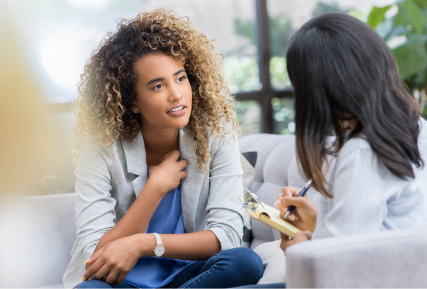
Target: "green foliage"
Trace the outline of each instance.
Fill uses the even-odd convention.
[[[271,84],[274,89],[283,89],[286,87],[292,86],[291,85],[288,75],[286,65],[286,60],[284,56],[280,57],[281,56],[273,56],[270,61],[270,70]]]
[[[426,32],[424,28],[426,19],[426,12],[422,10],[420,6],[414,2],[410,1],[406,1],[399,4],[399,12],[396,19],[396,24],[404,25],[409,25],[411,28],[408,27],[410,32],[413,29],[415,33],[421,33]]]
[[[374,6],[368,18],[367,24],[373,28],[376,28],[378,24],[384,20],[386,12],[391,8],[391,5],[383,7],[380,8]]]
[[[418,89],[424,89],[427,85],[427,1],[423,0],[406,0],[396,2],[397,13],[390,18],[386,19],[386,13],[392,6],[378,7],[374,7],[370,13],[367,24],[378,31],[389,44],[398,38],[403,39],[403,43],[396,47],[391,48],[393,53],[399,66],[399,72],[401,77],[411,90]]]
[[[291,98],[273,98],[271,102],[273,111],[273,119],[274,133],[281,134],[292,134],[295,132],[294,113],[294,100]]]
[[[245,91],[251,91],[259,89],[259,72],[258,67],[257,60],[255,56],[243,56],[237,57],[233,56],[229,56],[224,59],[225,75],[228,81],[231,92],[234,93]]]
[[[342,12],[344,13],[348,11],[346,10],[341,8],[338,4],[334,2],[330,4],[326,3],[318,2],[316,7],[313,11],[312,16],[313,18],[329,12]]]
[[[248,20],[236,19],[234,25],[234,29],[236,34],[243,36],[249,39],[251,44],[255,44],[255,24],[253,20]]]
[[[426,82],[425,75],[427,68],[427,53],[425,40],[423,35],[418,34],[414,34],[409,36],[405,44],[399,46],[392,50],[397,60],[399,67],[399,72],[401,76],[405,79],[409,79],[413,78],[411,82],[414,83],[418,83],[421,87],[425,86]]]
[[[261,131],[260,124],[260,119],[261,111],[259,103],[256,101],[235,101],[232,109],[236,111],[237,119],[242,130],[243,130],[243,134],[247,134],[258,133]]]
[[[270,17],[270,27],[271,49],[271,57],[277,56],[284,57],[285,55],[289,40],[293,32],[291,23],[286,16],[280,14],[274,17]]]

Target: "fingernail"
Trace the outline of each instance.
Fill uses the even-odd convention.
[[[276,200],[276,202],[274,204],[275,207],[277,207],[281,205],[281,202],[278,200]]]
[[[89,262],[91,258],[89,258],[85,263],[85,265]]]
[[[84,277],[81,279],[84,281],[88,280]]]

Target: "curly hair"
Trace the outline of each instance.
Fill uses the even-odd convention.
[[[211,39],[202,33],[185,17],[177,17],[174,12],[160,9],[149,12],[144,11],[132,19],[123,19],[118,23],[116,33],[108,33],[94,52],[86,64],[78,86],[78,96],[74,104],[75,122],[73,126],[73,155],[76,163],[83,142],[89,134],[105,146],[110,146],[120,137],[129,142],[133,140],[140,131],[140,115],[132,112],[132,106],[137,97],[135,87],[137,79],[134,69],[135,62],[145,55],[156,52],[165,54],[181,61],[186,71],[192,90],[192,111],[187,127],[191,136],[197,144],[196,151],[199,167],[207,171],[211,156],[208,145],[209,137],[207,128],[211,126],[211,133],[216,135],[225,141],[224,134],[231,133],[224,128],[224,124],[230,124],[232,129],[240,133],[235,113],[232,109],[233,98],[222,74],[223,55],[215,53]]]

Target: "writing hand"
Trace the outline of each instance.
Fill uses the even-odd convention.
[[[289,207],[293,205],[296,209],[285,219],[292,223],[303,231],[309,231],[313,232],[316,226],[317,216],[317,211],[307,196],[303,197],[297,197],[300,191],[290,187],[282,187],[282,194],[278,196],[276,201],[274,205],[279,209],[281,218],[285,218],[284,217]]]

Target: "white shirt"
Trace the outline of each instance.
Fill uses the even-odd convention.
[[[415,178],[403,180],[393,175],[374,153],[367,141],[359,137],[353,138],[346,142],[338,154],[335,164],[326,176],[331,185],[330,193],[334,198],[325,197],[311,188],[309,196],[318,211],[317,225],[312,238],[319,238],[341,236],[390,230],[427,227],[427,121],[420,119],[420,134],[418,140],[418,146],[425,166],[420,168],[413,167]]]

